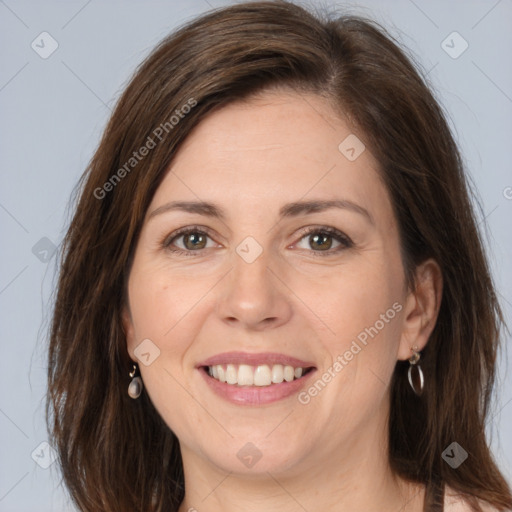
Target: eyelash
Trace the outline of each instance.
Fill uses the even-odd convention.
[[[351,248],[354,244],[350,238],[337,229],[329,227],[308,227],[300,231],[300,235],[299,242],[308,235],[317,234],[328,234],[341,244],[337,249],[325,251],[319,251],[309,250],[314,256],[327,257],[336,254],[345,249]],[[210,229],[199,226],[192,226],[180,229],[165,238],[162,242],[162,247],[172,253],[187,256],[196,256],[196,254],[201,252],[205,249],[200,249],[196,251],[186,250],[175,248],[170,248],[171,243],[182,236],[193,233],[207,236],[212,239]]]

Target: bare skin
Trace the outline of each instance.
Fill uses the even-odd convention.
[[[387,432],[389,385],[396,362],[410,358],[412,346],[421,352],[435,326],[443,283],[438,265],[430,259],[417,269],[417,288],[411,291],[405,283],[397,225],[387,191],[379,176],[378,165],[368,147],[352,162],[337,147],[352,132],[323,98],[285,90],[266,92],[245,102],[232,103],[204,119],[186,140],[151,202],[138,243],[129,280],[129,305],[124,314],[128,351],[136,363],[135,348],[148,338],[161,353],[149,366],[140,365],[142,379],[154,405],[181,443],[187,493],[179,511],[299,511],[422,511],[425,488],[398,480],[389,469]],[[300,393],[266,404],[236,404],[215,393],[197,365],[213,355],[233,351],[251,353],[276,352],[314,363],[315,370]],[[280,218],[279,211],[286,203],[316,200],[343,200],[346,206]],[[170,201],[209,201],[225,210],[225,219],[164,208]],[[249,468],[238,455],[242,448],[254,445],[261,458]],[[247,237],[254,239],[247,251],[263,251],[249,264],[236,249]],[[377,331],[357,353],[347,354],[362,332],[372,326]],[[307,391],[327,371],[331,379],[316,395]],[[171,236],[181,227],[199,227],[190,235]],[[342,232],[341,242],[321,230],[326,227]],[[343,357],[342,370],[334,364]],[[170,250],[188,251],[187,255]]]

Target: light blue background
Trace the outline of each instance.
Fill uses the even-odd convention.
[[[164,1],[0,1],[0,36],[1,40],[0,99],[1,159],[0,216],[2,256],[0,270],[0,304],[2,333],[0,385],[2,392],[0,403],[0,511],[71,511],[59,482],[57,463],[44,470],[30,456],[47,437],[44,421],[46,329],[50,311],[48,306],[55,275],[55,257],[44,263],[31,250],[44,236],[58,246],[69,218],[66,208],[73,188],[94,151],[113,106],[136,66],[165,35],[178,25],[207,10],[231,3],[214,0]],[[391,30],[413,52],[428,74],[449,116],[483,206],[481,227],[485,228],[491,263],[508,323],[512,315],[511,223],[512,215],[512,137],[512,1],[372,1],[340,3],[348,12],[372,16]],[[494,454],[510,482],[512,472],[512,378],[506,371],[507,355],[505,351],[500,359],[498,393],[489,427]],[[43,31],[48,31],[59,44],[57,51],[44,60],[30,47],[33,40]],[[470,46],[458,59],[451,59],[440,44],[453,31],[458,31]],[[48,461],[48,451],[38,449],[36,460]]]

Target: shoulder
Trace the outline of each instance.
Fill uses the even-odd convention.
[[[474,510],[461,494],[453,490],[451,487],[447,486],[445,489],[444,508],[444,512],[474,512]],[[479,500],[479,504],[483,512],[500,512],[494,507],[486,502]]]

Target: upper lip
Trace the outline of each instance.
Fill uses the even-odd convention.
[[[267,364],[269,365],[274,364],[288,365],[297,368],[299,367],[304,368],[314,367],[314,364],[284,354],[267,352],[263,353],[249,353],[237,351],[235,352],[228,352],[215,355],[198,364],[197,367],[212,366],[226,364],[245,364],[253,366]]]

